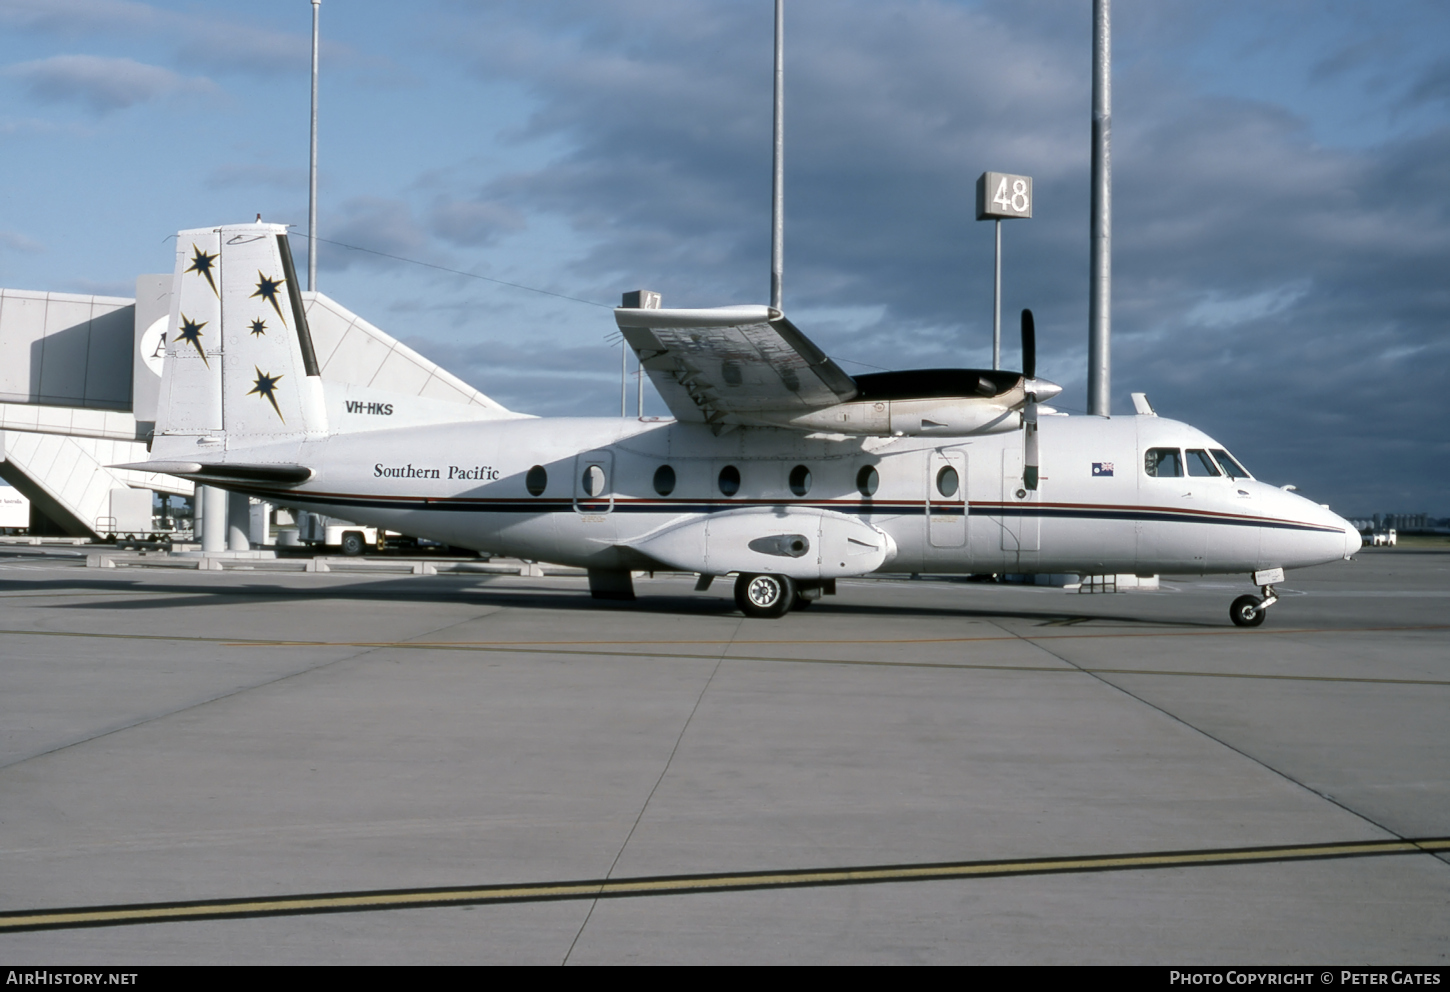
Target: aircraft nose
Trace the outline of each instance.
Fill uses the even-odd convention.
[[[1363,545],[1363,537],[1357,528],[1345,522],[1345,548],[1344,557],[1346,560],[1359,551]]]

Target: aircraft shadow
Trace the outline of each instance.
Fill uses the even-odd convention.
[[[34,582],[0,580],[0,595],[18,592],[58,595],[116,593],[125,598],[49,605],[48,610],[173,610],[241,603],[355,602],[360,603],[407,602],[506,607],[575,612],[627,612],[650,615],[740,616],[729,597],[644,593],[633,601],[594,600],[582,589],[547,590],[493,587],[475,578],[423,585],[414,577],[320,588],[297,588],[257,582],[238,587],[210,588],[196,584],[106,579],[75,579]],[[1219,628],[1225,625],[1184,618],[1166,620],[1127,615],[1028,609],[985,609],[979,605],[933,606],[914,604],[841,603],[822,598],[804,612],[784,618],[820,616],[933,617],[946,619],[1017,620],[1065,628],[1090,622],[1132,626],[1140,628],[1183,627]]]

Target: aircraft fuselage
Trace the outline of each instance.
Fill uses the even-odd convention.
[[[1346,558],[1360,547],[1359,531],[1325,507],[1271,485],[1222,473],[1191,475],[1195,452],[1223,447],[1190,425],[1158,417],[1042,417],[1041,482],[1036,492],[1023,488],[1021,432],[961,438],[848,437],[766,428],[740,428],[717,436],[704,426],[621,418],[516,419],[340,434],[290,444],[228,451],[229,461],[283,460],[313,467],[314,477],[302,485],[231,487],[272,501],[481,551],[596,569],[649,568],[652,562],[633,547],[649,535],[687,520],[752,508],[776,515],[787,532],[794,515],[814,510],[859,520],[888,535],[895,547],[880,568],[897,573],[1242,573],[1264,568],[1305,566]],[[1182,475],[1149,475],[1144,463],[1149,451],[1180,451]]]

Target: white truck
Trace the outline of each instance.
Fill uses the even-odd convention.
[[[307,511],[297,511],[295,515],[299,543],[338,549],[345,556],[360,556],[370,548],[382,551],[387,538],[400,536],[394,533]]]

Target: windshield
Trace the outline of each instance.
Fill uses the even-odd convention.
[[[1219,470],[1206,451],[1201,449],[1189,449],[1186,453],[1186,461],[1189,477],[1215,477],[1220,475]]]
[[[1226,475],[1233,479],[1248,478],[1253,478],[1228,452],[1222,449],[1212,449],[1212,454]]]

